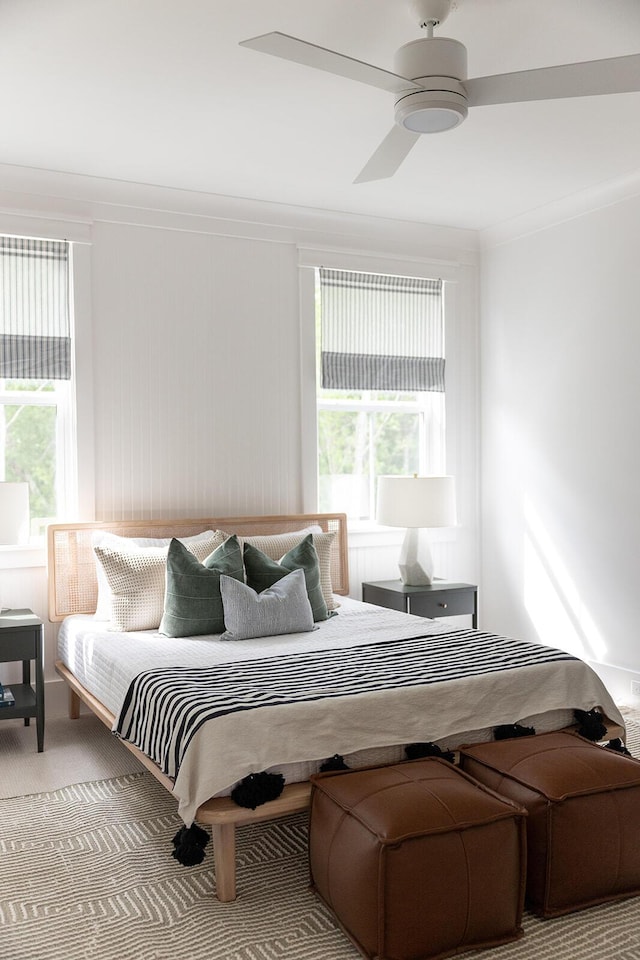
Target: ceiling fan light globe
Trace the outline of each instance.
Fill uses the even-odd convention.
[[[396,104],[395,117],[396,123],[413,133],[424,134],[445,132],[458,126],[467,117],[468,109],[463,97],[458,94],[445,91],[425,91],[404,98]]]
[[[444,132],[459,125],[464,118],[459,112],[446,107],[432,106],[426,109],[412,112],[403,122],[403,126],[412,132],[424,134]]]

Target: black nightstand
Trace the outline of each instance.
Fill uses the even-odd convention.
[[[44,658],[43,622],[28,609],[11,609],[0,613],[0,662],[22,661],[22,683],[8,683],[15,699],[15,706],[0,706],[0,719],[23,718],[25,726],[29,725],[31,716],[36,718],[37,745],[38,752],[43,752],[44,732]],[[30,685],[30,661],[35,660],[35,689]]]
[[[436,579],[431,585],[417,586],[407,586],[399,580],[368,582],[362,583],[362,596],[364,602],[424,617],[435,618],[462,615],[472,615],[472,628],[477,629],[478,610],[476,585]]]

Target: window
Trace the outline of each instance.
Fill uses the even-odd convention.
[[[74,500],[75,474],[73,467],[73,413],[69,251],[68,242],[0,236],[0,480],[29,482],[31,531],[36,536],[42,533],[47,522],[69,510]]]
[[[441,474],[445,465],[444,325],[441,281],[323,269],[316,271],[318,474],[319,510],[346,512],[351,519],[366,520],[375,518],[376,478],[380,475]]]

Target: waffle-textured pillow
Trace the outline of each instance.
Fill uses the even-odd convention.
[[[168,547],[146,547],[134,552],[105,545],[94,547],[94,552],[102,566],[112,594],[109,629],[117,631],[133,631],[159,628],[164,609],[165,584]],[[215,535],[208,539],[191,542],[185,547],[198,561],[202,561],[209,556],[219,543]]]
[[[275,534],[258,535],[245,537],[238,536],[242,548],[246,541],[256,547],[273,559],[277,559],[290,549],[292,545],[299,542],[310,533],[322,533],[322,528],[318,525],[313,525],[298,530]]]
[[[164,548],[166,553],[172,538],[136,538],[119,536],[108,531],[98,530],[92,534],[92,547],[107,546],[122,552],[137,553],[149,548]],[[112,592],[102,565],[96,558],[96,572],[98,587],[98,596],[95,617],[100,620],[111,620]],[[207,530],[194,536],[178,538],[186,545],[203,541],[209,542],[213,539],[216,547],[223,542],[224,534],[216,533],[212,530]]]
[[[304,530],[266,536],[259,536],[239,537],[241,545],[249,543],[260,550],[273,560],[277,561],[285,554],[295,546],[313,529],[313,543],[318,556],[320,569],[320,583],[327,610],[331,611],[339,607],[339,603],[334,599],[331,576],[331,554],[336,532],[315,532],[315,527]]]
[[[327,607],[320,584],[320,570],[317,552],[313,544],[312,535],[308,535],[290,550],[277,562],[249,542],[245,542],[243,553],[247,585],[259,593],[271,586],[295,569],[303,569],[308,598],[311,605],[314,622],[326,620],[328,615]]]
[[[167,578],[164,611],[159,632],[170,637],[180,637],[222,633],[225,628],[224,615],[220,587],[221,575],[244,582],[242,555],[237,537],[233,536],[228,539],[201,563],[176,539],[171,541],[167,559]]]
[[[224,575],[220,577],[220,584],[226,629],[221,640],[241,640],[259,637],[310,631],[314,629],[313,615],[307,594],[303,569],[296,569],[259,594],[247,585]]]

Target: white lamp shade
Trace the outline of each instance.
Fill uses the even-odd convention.
[[[455,486],[452,476],[418,476],[414,477],[394,476],[380,476],[378,482],[376,519],[380,524],[394,527],[421,528],[456,526]]]
[[[432,584],[434,576],[433,560],[425,528],[456,525],[455,490],[453,477],[447,476],[434,477],[380,476],[378,480],[377,519],[380,524],[395,527],[405,527],[406,531],[399,559],[400,578],[408,586],[418,586]]]
[[[25,482],[0,482],[0,545],[14,545],[27,544],[29,540],[30,526],[29,485]]]

